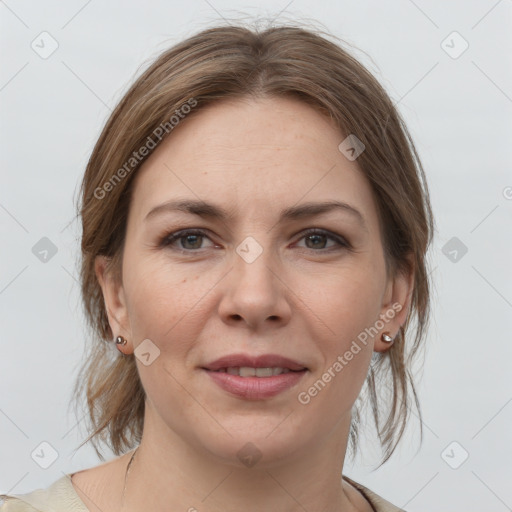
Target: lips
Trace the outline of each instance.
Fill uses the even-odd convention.
[[[269,399],[297,385],[309,369],[301,363],[282,356],[270,354],[258,356],[251,356],[244,354],[233,354],[221,358],[201,368],[219,387],[233,396],[247,400],[260,400]]]
[[[218,359],[204,366],[204,369],[212,371],[226,371],[232,368],[279,368],[291,371],[302,371],[308,368],[299,362],[293,360],[283,356],[272,354],[268,354],[257,356],[252,356],[245,354],[231,354]]]

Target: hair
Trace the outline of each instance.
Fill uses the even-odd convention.
[[[169,121],[184,104],[195,104],[193,116],[207,105],[226,99],[280,97],[293,98],[306,103],[333,121],[343,135],[354,134],[366,147],[357,159],[357,164],[370,183],[379,214],[386,268],[391,274],[415,272],[409,313],[389,351],[375,354],[360,395],[353,407],[349,443],[353,456],[357,450],[361,406],[369,402],[383,454],[381,465],[391,456],[404,432],[412,402],[418,411],[422,441],[421,411],[410,370],[425,336],[430,313],[430,287],[425,254],[432,239],[434,226],[425,174],[410,134],[392,101],[373,75],[338,43],[332,42],[321,31],[293,26],[273,26],[263,30],[230,25],[207,28],[161,53],[130,87],[109,117],[93,149],[81,183],[79,211],[82,223],[80,274],[82,298],[87,324],[91,331],[89,351],[80,370],[73,394],[76,403],[86,404],[86,419],[89,436],[80,446],[91,441],[100,459],[99,442],[106,443],[117,456],[134,447],[142,439],[145,405],[145,395],[133,356],[124,356],[111,348],[114,335],[109,325],[102,291],[95,272],[95,258],[101,254],[107,258],[107,270],[120,279],[127,219],[134,176],[147,157],[136,153],[142,147],[158,146],[172,130]]]

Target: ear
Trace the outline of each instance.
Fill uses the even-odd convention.
[[[133,349],[132,339],[128,313],[126,305],[125,295],[121,277],[114,275],[112,271],[108,268],[109,259],[101,255],[95,258],[95,272],[102,291],[107,314],[110,327],[114,335],[114,339],[119,335],[123,336],[128,342],[125,346],[119,345],[119,349],[126,354],[131,353]]]
[[[397,271],[394,276],[389,277],[383,298],[380,317],[384,325],[379,331],[375,339],[374,347],[374,351],[379,352],[386,352],[393,344],[382,341],[381,337],[382,333],[387,332],[392,338],[396,337],[401,327],[406,321],[411,306],[412,296],[414,289],[414,261],[411,253],[407,257],[410,270]]]

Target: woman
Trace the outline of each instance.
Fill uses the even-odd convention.
[[[383,463],[393,453],[406,425],[411,397],[417,401],[409,368],[425,334],[429,311],[429,285],[425,257],[433,233],[433,220],[423,171],[407,129],[384,90],[360,63],[321,33],[294,27],[271,28],[262,32],[230,26],[207,29],[163,53],[132,86],[110,117],[94,149],[82,183],[80,212],[83,226],[81,281],[85,311],[96,336],[76,387],[76,397],[86,396],[93,446],[105,441],[118,457],[107,463],[64,476],[47,489],[7,498],[1,511],[64,510],[68,511],[221,510],[396,511],[400,509],[342,473],[347,451],[355,453],[361,405],[369,401],[383,449]]]

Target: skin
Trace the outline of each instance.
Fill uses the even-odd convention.
[[[350,412],[364,382],[373,352],[390,349],[379,337],[384,330],[394,337],[407,317],[412,289],[412,275],[387,276],[377,211],[370,185],[355,161],[349,161],[337,148],[344,137],[331,121],[304,103],[284,98],[249,99],[218,102],[186,118],[152,154],[136,175],[128,219],[121,282],[106,272],[104,259],[98,256],[95,269],[103,291],[112,330],[129,340],[120,350],[130,355],[144,339],[150,339],[161,353],[148,367],[136,360],[147,398],[143,438],[129,473],[123,510],[236,511],[363,511],[372,509],[361,493],[341,478],[350,424]],[[304,364],[309,370],[298,385],[270,399],[251,401],[237,398],[218,388],[200,366],[232,352],[281,354]],[[73,483],[90,510],[120,509],[124,475],[130,453],[103,465],[74,474]],[[298,402],[297,394],[313,385],[362,332],[397,303],[403,307],[358,353],[306,406]],[[144,219],[151,208],[176,198],[202,199],[228,209],[232,216],[224,222],[182,212],[167,212]],[[314,217],[278,222],[280,210],[300,203],[341,200],[358,209],[365,219],[364,227],[355,216],[336,210]],[[236,253],[237,246],[250,235],[264,251],[250,264]],[[236,454],[248,441],[254,444],[262,455],[255,467],[244,467]],[[172,232],[190,228],[204,229],[206,236],[177,239],[172,245],[160,246],[160,240]],[[350,242],[348,248],[323,235],[317,238],[302,234],[308,227],[325,230]]]

